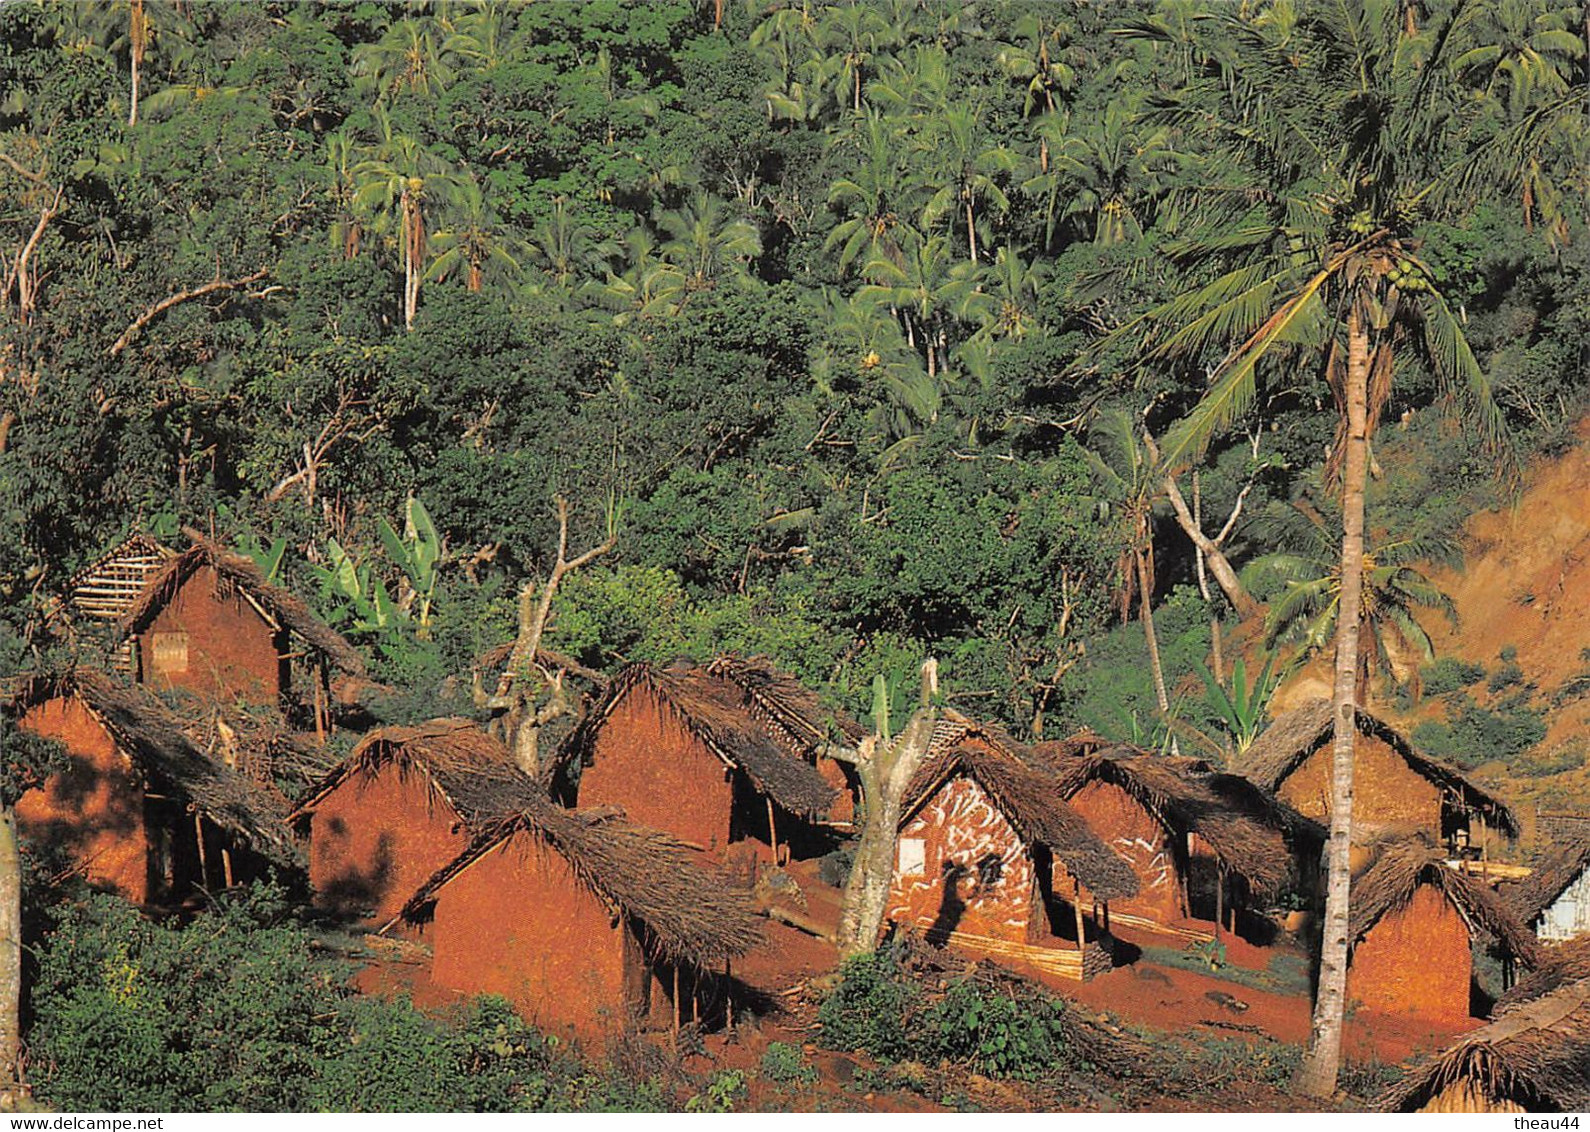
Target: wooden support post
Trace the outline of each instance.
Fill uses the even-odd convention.
[[[1223,863],[1217,863],[1215,937],[1219,938],[1224,916],[1224,883],[1225,871]]]
[[[194,819],[200,871],[200,886],[207,886],[209,882],[207,871],[206,849],[205,847],[202,815],[195,809]]]
[[[234,878],[231,855],[228,847],[223,846],[221,853],[222,859],[224,881],[227,888],[232,888],[234,885]]]
[[[677,1037],[681,1024],[680,986],[679,967],[676,961],[673,970],[673,992],[672,996],[673,1002],[673,1034]]]
[[[1106,900],[1103,904],[1103,928],[1106,933],[1109,933],[1110,929],[1109,903]]]
[[[771,845],[774,865],[779,865],[779,844],[776,829],[774,802],[769,795],[766,800]]]
[[[1085,922],[1081,906],[1080,889],[1080,881],[1074,880],[1073,904],[1075,916],[1076,929],[1078,934],[1077,949],[1079,953],[1085,951]]]
[[[317,670],[314,682],[314,703],[313,707],[317,742],[323,746],[327,738],[325,723],[327,713],[325,708],[322,676],[324,670],[322,665]]]
[[[732,986],[732,960],[726,958],[724,977],[725,981],[726,1025],[727,1030],[732,1034],[735,1027],[735,1019]]]

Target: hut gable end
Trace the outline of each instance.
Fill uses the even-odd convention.
[[[1026,943],[1033,927],[1035,882],[1034,862],[1027,847],[995,801],[969,773],[956,773],[913,808],[901,827],[887,918],[927,931],[930,940],[953,931]]]

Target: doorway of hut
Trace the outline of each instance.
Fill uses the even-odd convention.
[[[1046,919],[1043,924],[1057,947],[1077,949],[1079,928],[1085,944],[1097,944],[1111,951],[1116,959],[1116,965],[1121,965],[1123,958],[1108,930],[1107,911],[1092,903],[1082,902],[1082,895],[1073,881],[1069,893],[1064,882],[1056,892],[1054,862],[1051,850],[1043,844],[1033,844],[1032,857],[1036,881],[1038,903]],[[1128,963],[1137,956],[1133,955],[1123,960]]]
[[[728,840],[730,845],[743,842],[754,843],[757,859],[781,866],[793,861],[803,861],[825,856],[840,845],[841,840],[837,833],[791,813],[755,787],[743,771],[735,771],[732,781],[732,798]]]
[[[1252,946],[1265,947],[1275,943],[1280,928],[1268,917],[1254,909],[1250,886],[1243,876],[1225,869],[1217,857],[1210,851],[1188,853],[1181,872],[1185,880],[1185,900],[1188,918],[1218,926],[1217,936],[1229,932]]]
[[[258,880],[277,879],[278,870],[268,859],[235,840],[215,824],[171,794],[160,792],[158,787],[144,796],[144,828],[147,839],[147,904],[158,907],[195,911],[207,904],[213,894]],[[292,890],[299,896],[305,895],[296,885]]]

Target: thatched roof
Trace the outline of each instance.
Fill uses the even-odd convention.
[[[963,773],[978,783],[1025,842],[1045,845],[1060,862],[1100,900],[1129,898],[1138,892],[1137,878],[1126,863],[1099,839],[1084,819],[1062,799],[1052,773],[1023,759],[1014,743],[1000,731],[956,716],[938,722],[926,758],[906,791],[901,824],[910,819],[946,782]]]
[[[742,690],[746,706],[791,753],[806,758],[835,738],[854,745],[869,732],[860,723],[844,712],[825,708],[817,694],[792,676],[778,669],[765,657],[744,658],[732,654],[719,657],[708,663],[706,670],[710,676],[729,680]]]
[[[1104,747],[1062,741],[1035,745],[1034,755],[1054,767],[1063,797],[1072,798],[1091,782],[1108,782],[1132,796],[1172,837],[1198,833],[1228,870],[1244,878],[1255,897],[1264,900],[1275,898],[1292,878],[1294,852],[1299,842],[1324,842],[1324,831],[1264,790],[1230,775],[1219,773],[1203,760],[1155,755],[1125,744]]]
[[[1582,980],[1590,979],[1590,936],[1582,936],[1556,944],[1544,945],[1539,949],[1539,965],[1497,999],[1493,1007],[1493,1016],[1497,1016],[1517,1006],[1550,993],[1563,986]]]
[[[1237,771],[1268,790],[1275,791],[1314,752],[1330,741],[1333,729],[1330,701],[1317,700],[1280,717],[1250,746]],[[1513,839],[1520,832],[1516,816],[1505,803],[1464,776],[1459,770],[1419,753],[1399,730],[1361,707],[1355,716],[1361,734],[1381,739],[1406,762],[1413,771],[1430,781],[1461,807],[1477,814],[1484,823]]]
[[[674,710],[683,725],[727,765],[741,769],[755,787],[790,813],[813,820],[827,814],[837,795],[812,765],[791,749],[792,724],[772,722],[770,710],[736,680],[702,667],[682,662],[661,670],[640,662],[625,668],[612,682],[605,698],[572,735],[562,754],[566,757],[577,755],[588,760],[601,727],[624,698],[641,688]],[[806,723],[817,730],[817,718],[802,716]]]
[[[445,803],[465,826],[476,832],[506,815],[543,800],[544,792],[516,766],[509,751],[470,720],[444,717],[416,725],[381,728],[366,735],[343,761],[318,781],[307,793],[291,815],[294,822],[306,818],[329,795],[354,775],[372,775],[393,766],[400,775],[421,774],[433,795]]]
[[[296,634],[303,642],[343,671],[356,676],[366,676],[365,660],[350,643],[313,614],[305,603],[287,591],[268,582],[253,560],[229,550],[189,528],[190,548],[168,561],[147,583],[140,597],[118,622],[118,638],[142,632],[189,579],[203,566],[213,568],[223,583],[241,592],[279,626]]]
[[[406,904],[400,916],[411,921],[426,919],[445,886],[488,852],[520,836],[533,837],[565,858],[579,881],[612,911],[643,925],[642,938],[669,960],[685,960],[705,967],[744,953],[762,941],[762,933],[745,890],[728,882],[723,876],[700,866],[682,844],[666,834],[623,822],[606,810],[575,812],[538,799],[482,831],[460,856],[432,876]],[[525,909],[525,915],[534,918],[535,909]]]
[[[1590,979],[1580,979],[1514,1007],[1426,1063],[1417,1066],[1383,1097],[1381,1108],[1404,1112],[1417,1110],[1452,1085],[1466,1085],[1484,1101],[1510,1101],[1532,1112],[1572,1112],[1590,1109]]]
[[[1527,966],[1535,967],[1541,951],[1535,938],[1496,892],[1481,880],[1448,866],[1443,851],[1420,836],[1384,846],[1376,860],[1351,883],[1349,946],[1356,946],[1382,918],[1408,907],[1420,885],[1431,885],[1438,889],[1457,911],[1472,935],[1482,931],[1492,937]]]
[[[1531,924],[1556,902],[1566,889],[1590,867],[1590,831],[1581,831],[1565,843],[1560,844],[1536,864],[1530,875],[1503,890],[1510,905],[1525,924]]]
[[[117,683],[104,674],[88,669],[77,669],[55,678],[23,678],[10,707],[17,715],[52,698],[75,698],[104,728],[141,777],[147,789],[174,794],[190,803],[198,813],[269,859],[294,869],[304,865],[287,825],[287,802],[274,792],[204,756],[184,731],[182,721],[146,690]]]

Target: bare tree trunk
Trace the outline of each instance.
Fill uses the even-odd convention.
[[[1343,537],[1340,568],[1341,577],[1333,692],[1332,804],[1328,856],[1328,880],[1319,978],[1309,1045],[1295,1080],[1298,1088],[1309,1096],[1326,1097],[1336,1092],[1346,997],[1349,933],[1351,828],[1356,720],[1356,697],[1362,605],[1365,492],[1367,464],[1369,337],[1360,303],[1356,298],[1348,315],[1348,359],[1344,398],[1347,416],[1343,470]]]
[[[892,882],[899,825],[906,790],[927,755],[938,713],[931,701],[937,691],[937,663],[930,659],[924,666],[922,704],[900,734],[891,739],[886,736],[887,718],[878,719],[875,732],[849,754],[834,752],[843,761],[850,761],[856,767],[862,788],[864,811],[863,827],[843,896],[836,940],[842,959],[875,949],[887,909],[887,902]]]
[[[539,663],[540,643],[550,620],[552,601],[565,575],[612,550],[616,543],[615,535],[571,560],[567,557],[569,514],[567,501],[560,495],[556,499],[559,533],[557,557],[545,583],[538,588],[533,580],[526,583],[519,596],[517,636],[494,695],[487,698],[477,686],[476,704],[503,714],[516,762],[525,773],[538,778],[547,768],[541,765],[538,731],[550,721],[574,710],[563,684],[564,672]],[[541,688],[527,685],[525,677],[535,667],[550,696],[538,707],[534,701]]]
[[[1220,611],[1212,599],[1208,583],[1205,551],[1197,546],[1195,556],[1196,577],[1201,596],[1209,612],[1212,674],[1218,686],[1224,687],[1225,682]],[[1201,480],[1196,467],[1192,473],[1192,517],[1195,525],[1201,532]]]
[[[14,808],[7,806],[0,814],[0,1105],[14,1111],[20,1090],[18,1082],[18,1063],[20,1052],[20,1014],[22,991],[21,951],[22,929],[22,888],[21,865]]]

